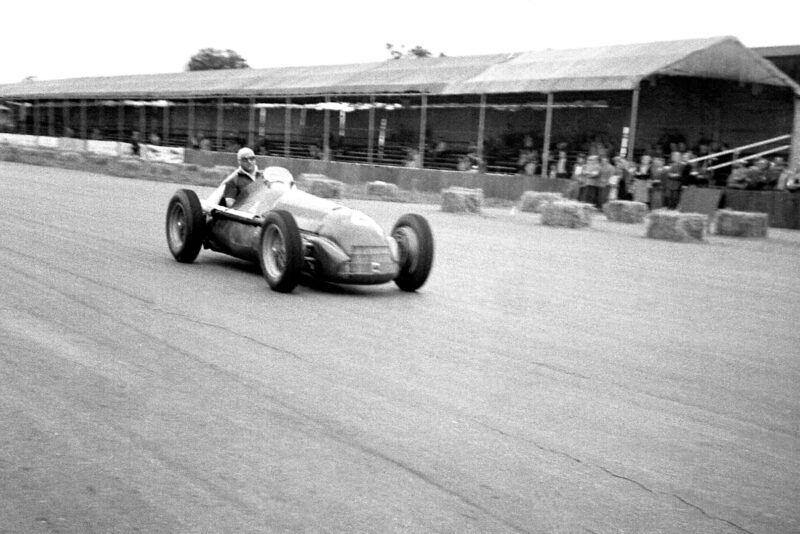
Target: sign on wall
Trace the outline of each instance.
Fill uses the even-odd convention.
[[[184,163],[184,148],[180,147],[166,147],[146,144],[142,144],[141,147],[142,157],[150,161],[167,163],[180,164]]]

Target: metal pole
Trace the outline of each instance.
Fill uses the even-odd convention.
[[[48,104],[48,134],[51,138],[56,136],[55,121],[55,102],[51,101]]]
[[[190,148],[195,148],[192,145],[192,140],[195,136],[195,104],[194,100],[190,99],[188,100],[187,121],[187,146]]]
[[[85,99],[80,101],[80,138],[85,140],[88,136],[87,135],[87,102]]]
[[[291,140],[291,98],[287,96],[286,100],[286,104],[284,122],[284,156],[288,158],[290,156]]]
[[[370,107],[368,111],[368,129],[367,152],[367,162],[372,165],[373,161],[374,140],[375,126],[375,95],[370,95]]]
[[[794,100],[794,116],[792,133],[791,138],[791,145],[789,161],[789,169],[794,169],[800,166],[800,99],[796,96]]]
[[[324,111],[323,130],[323,159],[326,161],[330,161],[330,111],[327,107]],[[330,103],[330,97],[326,95],[325,99],[325,103],[328,104]]]
[[[161,138],[161,144],[165,146],[169,145],[168,138],[169,140],[169,102],[164,108],[164,113],[163,120],[162,124],[164,132]]]
[[[119,141],[124,141],[125,139],[124,127],[125,109],[123,101],[119,101],[117,109],[117,132]]]
[[[62,135],[66,137],[69,127],[70,107],[70,103],[64,100],[62,110],[63,128]]]
[[[223,148],[222,143],[223,136],[224,106],[222,97],[218,97],[217,110],[216,133],[216,145],[215,149],[219,151]]]
[[[419,145],[418,146],[420,168],[424,168],[426,140],[427,118],[427,95],[423,94],[421,97],[420,120]]]
[[[484,156],[483,149],[485,134],[485,126],[486,104],[487,99],[486,94],[481,94],[480,99],[479,116],[477,138],[477,156],[482,165]]]
[[[248,120],[248,130],[247,145],[252,149],[255,145],[255,98],[250,97],[249,101]]]
[[[146,132],[146,105],[141,105],[139,109],[139,123],[140,139],[139,139],[141,143],[147,143]]]
[[[40,101],[33,101],[33,135],[39,135],[40,123],[39,125],[40,119]]]
[[[553,108],[554,94],[550,91],[547,95],[546,114],[545,120],[544,139],[542,151],[542,156],[541,175],[544,177],[549,177],[548,170],[551,138],[552,124]]]
[[[632,96],[628,143],[628,148],[626,156],[629,161],[635,159],[635,146],[637,129],[639,101],[640,95],[640,87],[638,84],[633,90]]]

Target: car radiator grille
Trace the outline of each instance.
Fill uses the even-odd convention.
[[[345,263],[344,272],[351,274],[371,274],[384,272],[393,265],[388,247],[361,247],[357,246],[353,248],[350,261]]]

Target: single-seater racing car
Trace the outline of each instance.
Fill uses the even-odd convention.
[[[434,251],[432,231],[426,219],[418,214],[411,213],[400,216],[388,236],[375,221],[361,212],[297,189],[290,171],[280,167],[269,167],[263,171],[264,177],[247,186],[231,207],[221,205],[224,184],[220,185],[206,200],[201,201],[195,192],[189,189],[178,189],[169,202],[166,215],[166,236],[169,249],[177,261],[191,264],[197,257],[202,247],[245,260],[259,263],[264,277],[273,291],[292,292],[304,274],[324,281],[349,284],[377,284],[393,281],[402,290],[415,291],[425,283],[432,266]]]

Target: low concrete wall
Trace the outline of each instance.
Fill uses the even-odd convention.
[[[285,167],[295,176],[305,173],[323,174],[333,179],[352,185],[378,181],[396,184],[401,189],[437,193],[449,187],[482,188],[486,197],[514,200],[518,200],[525,190],[564,192],[571,181],[562,179],[551,179],[533,176],[494,174],[428,169],[416,169],[401,167],[384,166],[311,159],[298,159],[270,156],[257,156],[258,167],[273,166]],[[236,165],[236,155],[231,153],[185,150],[185,162],[207,167]]]

